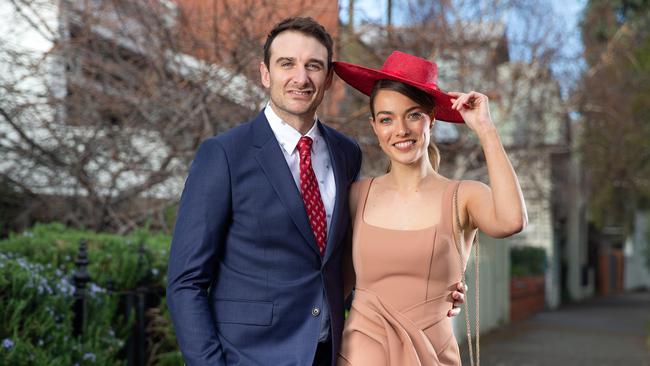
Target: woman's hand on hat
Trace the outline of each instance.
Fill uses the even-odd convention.
[[[489,106],[489,101],[486,95],[473,91],[468,93],[452,92],[446,93],[451,96],[452,108],[460,113],[468,127],[480,135],[484,132],[493,131],[495,128],[490,115]]]

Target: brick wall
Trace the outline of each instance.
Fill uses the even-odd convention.
[[[510,284],[510,318],[511,322],[515,322],[523,320],[538,312],[543,310],[545,305],[545,281],[544,276],[530,276],[526,277],[512,277]]]
[[[336,41],[339,33],[338,12],[338,1],[326,0],[174,0],[178,6],[181,22],[180,30],[184,40],[181,46],[183,52],[213,63],[233,68],[234,72],[243,74],[252,81],[259,83],[259,64],[263,57],[263,45],[269,30],[279,21],[290,16],[311,16],[323,25]],[[343,85],[337,81],[326,95],[319,111],[321,116],[336,115],[338,102],[343,98]]]

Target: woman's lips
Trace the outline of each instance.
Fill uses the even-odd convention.
[[[411,147],[415,145],[415,140],[404,140],[406,141],[401,141],[393,144],[393,146],[402,151],[407,151],[411,149]]]

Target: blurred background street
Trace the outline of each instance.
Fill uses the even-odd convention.
[[[650,321],[650,292],[631,292],[623,294],[587,300],[579,303],[564,305],[554,311],[543,311],[526,320],[509,325],[483,335],[480,340],[482,364],[494,366],[552,366],[557,365],[592,366],[619,366],[628,365],[645,366],[650,365],[649,333]],[[464,358],[463,364],[470,364],[465,343],[461,348]]]

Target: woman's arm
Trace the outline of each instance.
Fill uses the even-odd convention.
[[[344,245],[345,245],[342,261],[342,265],[344,288],[344,299],[350,295],[355,285],[356,277],[353,265],[352,254],[352,234],[354,229],[353,225],[354,225],[361,181],[356,181],[351,185],[349,195],[350,220],[351,220],[349,228]]]
[[[452,107],[460,112],[467,125],[477,134],[485,155],[488,170],[490,186],[474,181],[463,182],[462,188],[459,192],[459,205],[462,218],[463,227],[472,229],[477,228],[493,237],[507,237],[520,231],[527,225],[527,215],[523,195],[515,172],[507,156],[491,118],[489,111],[488,97],[484,95],[473,91],[467,94],[451,92],[452,98]]]

